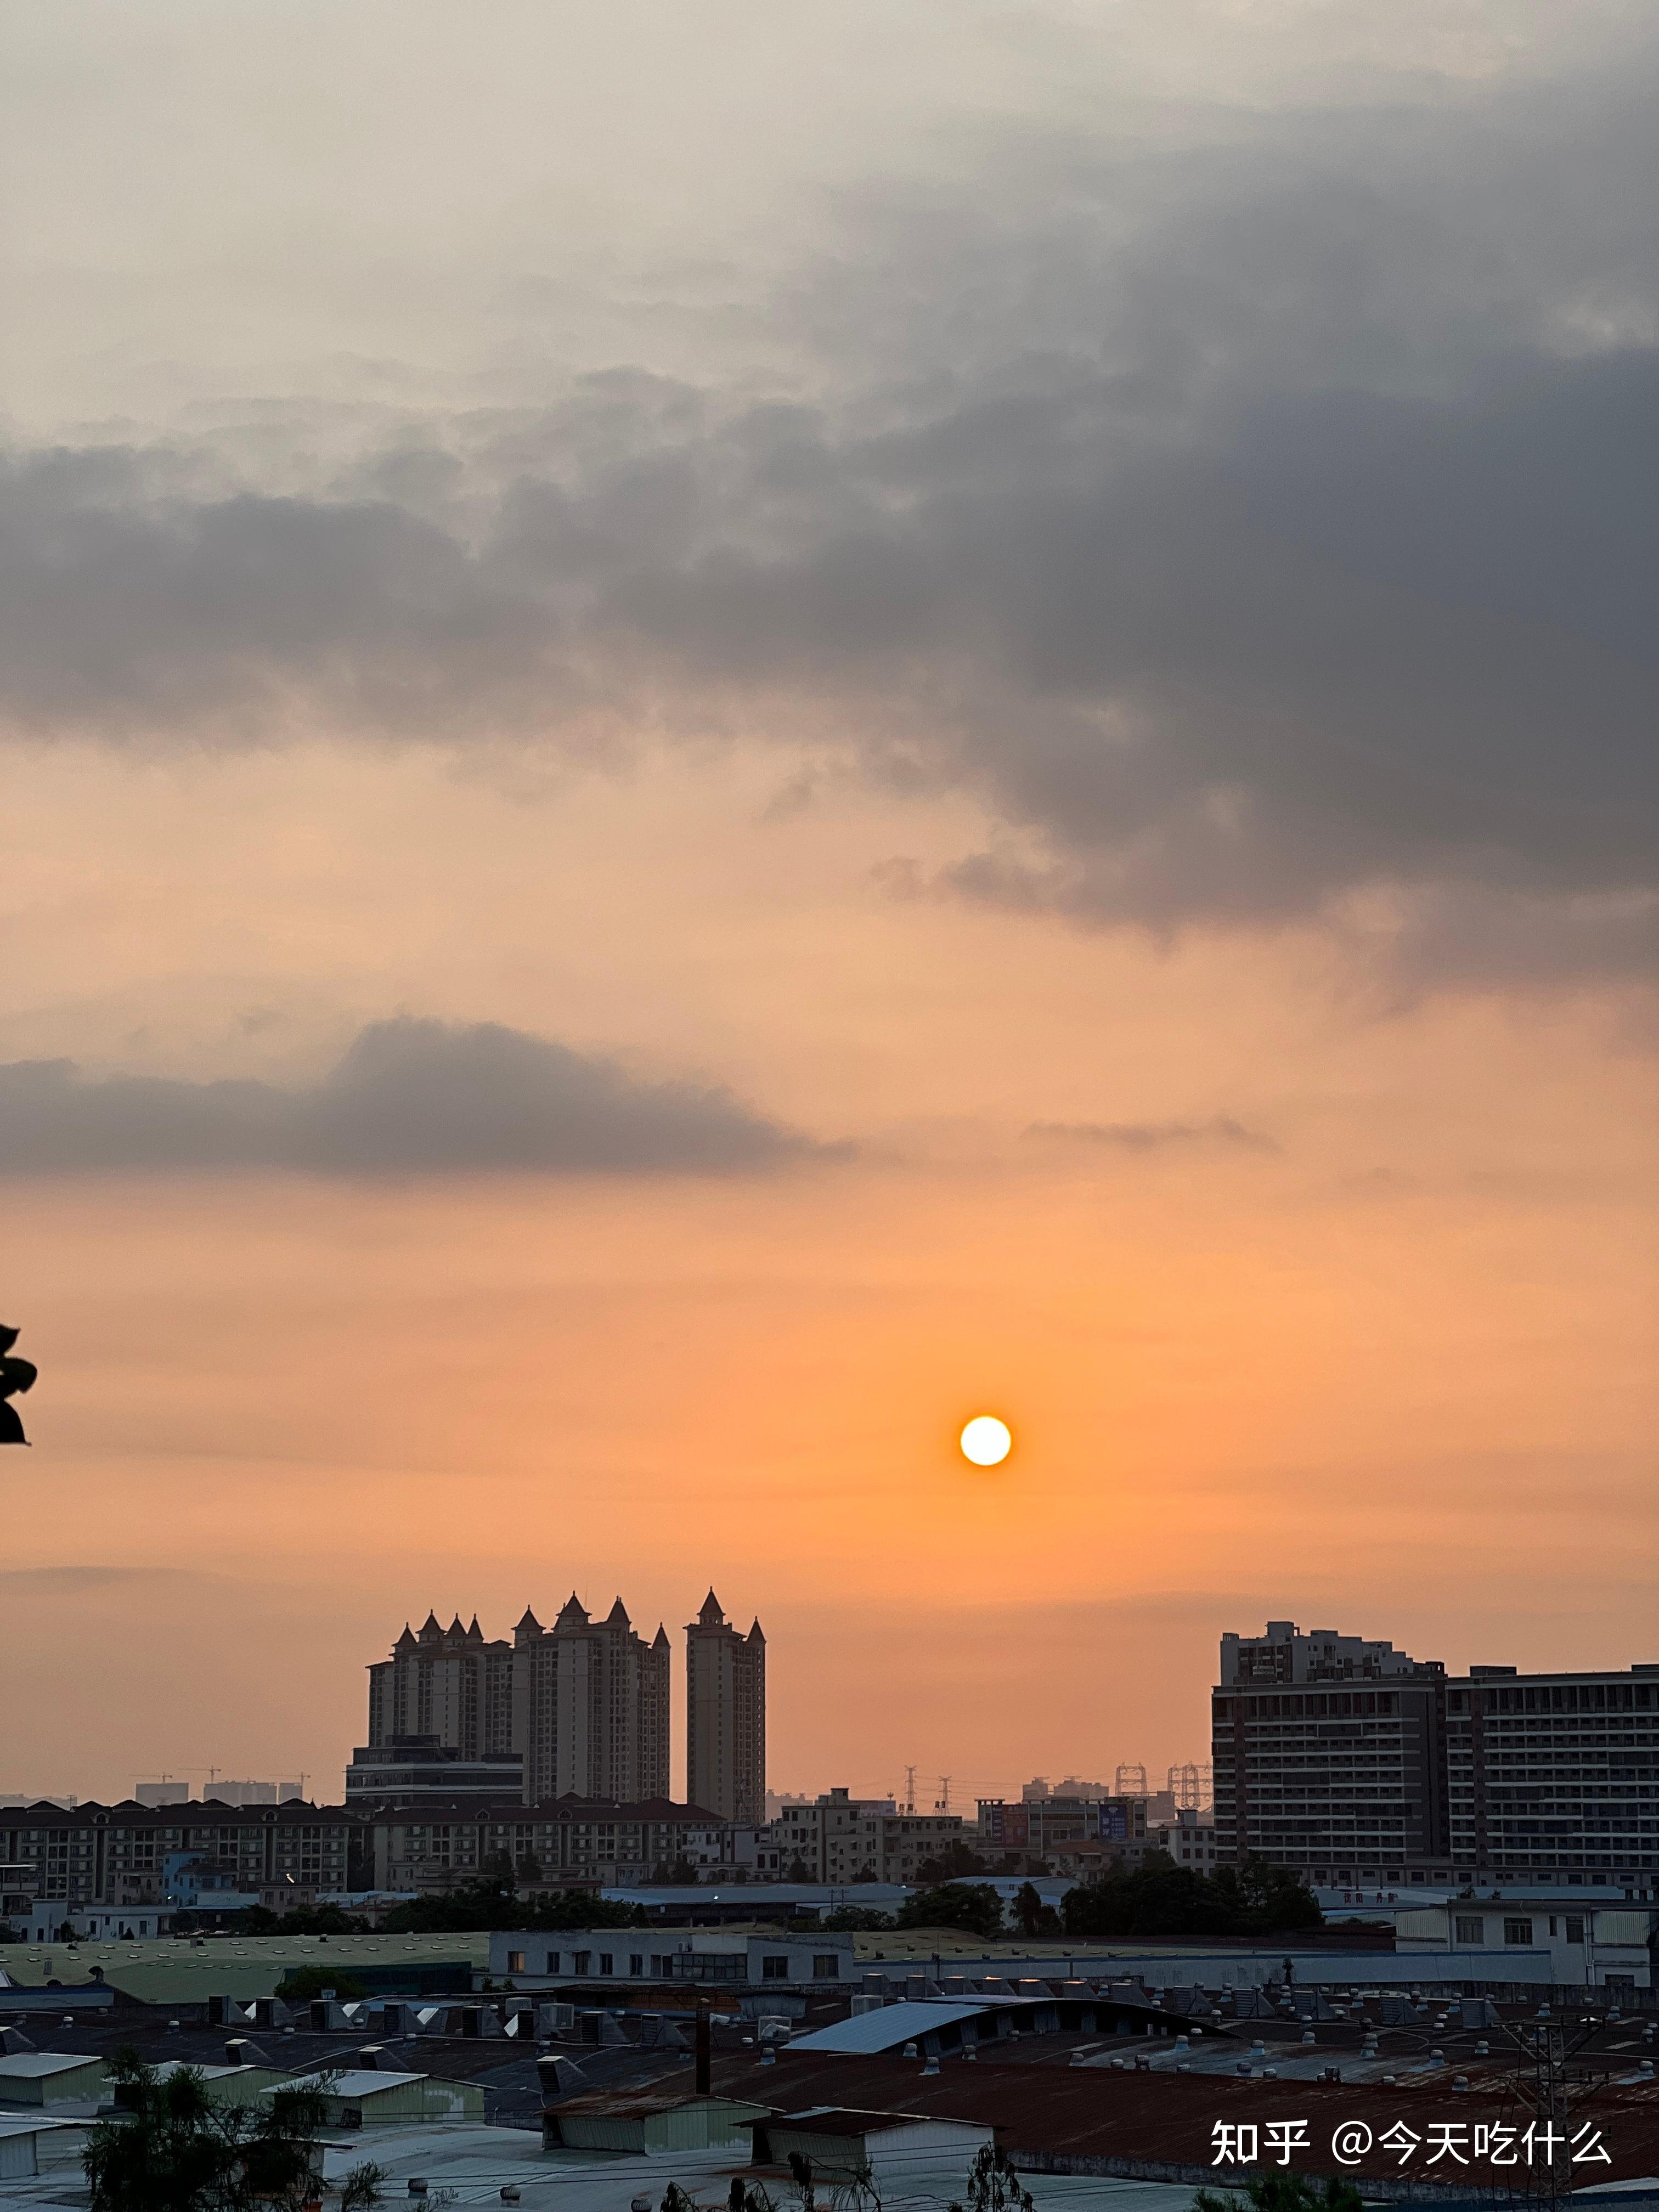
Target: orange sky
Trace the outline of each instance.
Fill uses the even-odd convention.
[[[1527,0],[708,0],[272,3],[82,0],[5,23],[0,346],[0,1314],[40,1368],[27,1451],[1,1452],[0,1789],[112,1796],[160,1771],[308,1778],[328,1797],[365,1725],[365,1667],[430,1607],[500,1632],[577,1592],[678,1633],[708,1587],[769,1638],[773,1786],[1006,1792],[1028,1778],[1203,1759],[1217,1636],[1288,1616],[1445,1659],[1601,1667],[1659,1659],[1651,1619],[1659,523],[1630,457],[1659,449],[1651,9]],[[1005,1468],[969,1469],[952,1438],[982,1409],[1016,1431]]]
[[[714,1073],[760,1107],[857,1155],[731,1180],[516,1177],[362,1185],[272,1177],[39,1179],[8,1198],[8,1293],[44,1376],[27,1408],[36,1449],[9,1457],[8,1786],[103,1793],[190,1766],[334,1778],[362,1726],[363,1666],[430,1605],[504,1632],[527,1600],[545,1616],[568,1589],[678,1631],[712,1580],[734,1616],[760,1611],[771,1645],[774,1786],[893,1788],[908,1762],[969,1791],[1011,1789],[1029,1776],[1201,1757],[1215,1637],[1276,1615],[1389,1636],[1430,1656],[1594,1665],[1650,1656],[1652,1242],[1646,1062],[1606,1003],[1455,998],[1379,1007],[1306,935],[1157,945],[890,895],[872,872],[896,851],[927,859],[971,828],[954,804],[875,802],[852,788],[767,819],[768,766],[744,750],[528,792],[426,758],[312,752],[160,768],[71,754],[33,761],[6,908],[5,1026],[16,1054],[205,1075],[309,1073],[364,1018],[404,1010],[487,1016],[659,1069]],[[1033,1123],[1206,1124],[1223,1115],[1263,1141],[1201,1138],[1143,1151],[1026,1133]],[[1016,1455],[987,1474],[955,1454],[955,1426],[983,1406],[1015,1425]]]

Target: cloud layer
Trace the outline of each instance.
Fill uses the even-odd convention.
[[[1227,1115],[1218,1115],[1201,1122],[1036,1122],[1024,1131],[1026,1138],[1068,1144],[1116,1149],[1134,1154],[1206,1146],[1273,1152],[1280,1149],[1273,1140]]]
[[[726,1091],[685,1084],[639,1082],[611,1062],[497,1024],[458,1026],[404,1017],[365,1027],[336,1066],[314,1085],[290,1089],[252,1080],[195,1081],[125,1076],[88,1078],[66,1059],[0,1065],[0,1175],[13,1176],[112,1171],[191,1173],[273,1170],[344,1176],[499,1174],[735,1174],[831,1152],[750,1112]]]
[[[1005,833],[947,878],[967,896],[1157,928],[1291,922],[1382,888],[1406,896],[1409,959],[1488,966],[1531,932],[1546,975],[1645,969],[1659,924],[1659,254],[1644,210],[1659,197],[1652,40],[1571,85],[1443,88],[1413,109],[1304,117],[1112,157],[1056,138],[1006,148],[924,205],[869,198],[842,262],[804,270],[787,301],[815,369],[788,405],[623,373],[589,381],[537,417],[411,427],[400,447],[303,489],[227,483],[202,453],[108,448],[15,456],[0,493],[0,709],[15,730],[246,741],[317,717],[348,735],[593,745],[626,727],[765,726],[856,753],[872,772],[973,788]],[[1512,904],[1516,927],[1470,916],[1469,895]]]

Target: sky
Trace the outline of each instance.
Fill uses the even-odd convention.
[[[708,1589],[769,1637],[772,1786],[1002,1795],[1028,1778],[1203,1759],[1217,1637],[1287,1617],[1467,1663],[1601,1667],[1652,1659],[1659,578],[1659,27],[1616,0],[1178,0],[438,6],[427,0],[16,0],[0,26],[0,1310],[41,1371],[5,1483],[0,1789],[113,1796],[161,1772],[306,1778],[326,1798],[364,1729],[367,1665],[431,1607],[501,1632],[568,1594],[678,1635]],[[954,1439],[982,1411],[1015,1431],[1001,1468],[969,1468]]]

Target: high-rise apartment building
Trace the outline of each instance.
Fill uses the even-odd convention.
[[[526,1802],[534,1805],[567,1794],[628,1802],[669,1796],[671,1646],[663,1626],[649,1644],[634,1629],[620,1597],[603,1620],[592,1621],[573,1593],[550,1630],[544,1630],[528,1608],[514,1632],[514,1705],[516,1747],[524,1754]]]
[[[1326,1881],[1401,1879],[1404,1866],[1444,1855],[1448,1844],[1444,1744],[1445,1671],[1439,1662],[1418,1662],[1391,1645],[1318,1629],[1304,1635],[1291,1622],[1270,1622],[1262,1638],[1222,1637],[1219,1684],[1212,1696],[1215,1853],[1223,1864],[1255,1856]]]
[[[1255,1855],[1293,1868],[1312,1882],[1340,1886],[1419,1881],[1458,1886],[1612,1886],[1644,1897],[1659,1893],[1659,1665],[1640,1663],[1626,1671],[1522,1674],[1512,1666],[1480,1666],[1449,1680],[1437,1662],[1416,1662],[1387,1644],[1277,1623],[1261,1638],[1224,1637],[1212,1706],[1216,1848],[1221,1863]]]
[[[1446,1686],[1446,1740],[1452,1874],[1459,1881],[1607,1885],[1650,1893],[1659,1887],[1659,1664],[1638,1664],[1627,1671],[1522,1674],[1512,1666],[1479,1666]]]
[[[418,1634],[406,1626],[388,1659],[370,1666],[368,1753],[420,1756],[441,1785],[437,1753],[465,1763],[475,1790],[485,1790],[494,1770],[532,1805],[562,1794],[629,1802],[668,1796],[671,1646],[663,1626],[649,1644],[634,1631],[620,1598],[603,1621],[592,1621],[573,1595],[549,1630],[527,1608],[511,1639],[485,1640],[476,1619],[464,1629],[458,1616],[447,1631],[430,1614]],[[353,1763],[365,1770],[382,1762],[364,1758]],[[360,1785],[353,1797],[376,1793]]]
[[[418,1634],[406,1625],[387,1659],[369,1666],[368,1747],[380,1749],[404,1738],[423,1739],[455,1750],[469,1760],[514,1749],[513,1646],[503,1639],[485,1640],[476,1618],[464,1629],[458,1615],[447,1631],[431,1612]]]
[[[760,1825],[765,1818],[765,1640],[757,1618],[747,1635],[728,1624],[712,1588],[696,1621],[687,1625],[687,1802],[735,1822]]]

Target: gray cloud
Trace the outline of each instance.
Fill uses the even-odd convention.
[[[1413,107],[1285,118],[1110,157],[1074,142],[1024,141],[926,204],[871,201],[855,212],[863,251],[804,273],[788,300],[830,398],[765,405],[627,374],[589,381],[542,416],[414,428],[404,446],[311,489],[216,489],[203,456],[132,451],[16,455],[0,494],[0,713],[22,731],[252,738],[303,713],[349,732],[430,739],[611,744],[629,719],[706,726],[736,701],[858,752],[873,774],[974,788],[1008,832],[945,878],[963,896],[1158,930],[1328,919],[1357,893],[1386,886],[1417,902],[1395,950],[1413,987],[1458,972],[1508,981],[1651,973],[1659,864],[1659,345],[1653,40],[1570,83],[1438,88]]]
[[[1141,1152],[1208,1145],[1273,1152],[1280,1149],[1272,1139],[1252,1130],[1230,1116],[1217,1115],[1201,1122],[1075,1122],[1041,1121],[1030,1124],[1023,1133],[1026,1138]]]
[[[254,1080],[193,1081],[119,1075],[89,1079],[70,1060],[20,1061],[0,1066],[0,1176],[119,1171],[181,1173],[273,1170],[344,1176],[501,1173],[728,1174],[836,1154],[752,1113],[726,1092],[684,1083],[638,1081],[612,1062],[496,1024],[459,1026],[406,1018],[368,1025],[321,1081],[293,1089]]]

